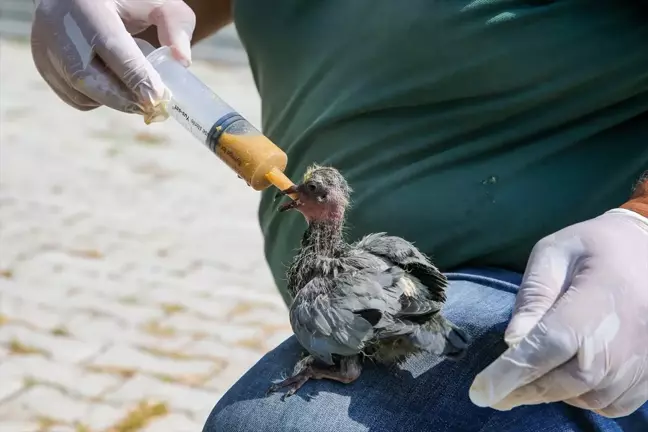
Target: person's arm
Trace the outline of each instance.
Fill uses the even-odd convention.
[[[191,42],[193,45],[202,40],[210,36],[229,24],[233,22],[232,9],[232,0],[183,0],[194,11],[196,18],[196,25]],[[154,27],[150,27],[135,37],[146,40],[156,47],[160,46],[158,41],[157,32]]]
[[[646,217],[648,217],[648,170],[643,173],[643,174],[637,183],[635,187],[632,195],[629,201],[628,201],[621,206],[621,208],[629,209]]]

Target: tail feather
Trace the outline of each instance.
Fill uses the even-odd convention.
[[[442,316],[437,315],[436,319],[430,321],[424,325],[420,326],[410,335],[410,339],[413,345],[425,351],[438,355],[442,355],[448,358],[457,360],[463,357],[470,343],[470,339],[467,333],[453,324]]]

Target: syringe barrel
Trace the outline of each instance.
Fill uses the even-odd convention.
[[[277,168],[283,172],[287,164],[287,155],[237,112],[214,93],[199,79],[174,58],[169,47],[162,47],[148,53],[147,58],[159,74],[163,82],[172,95],[167,109],[168,113],[208,147],[255,190],[263,190],[271,184],[265,175]],[[142,48],[142,43],[138,42]]]

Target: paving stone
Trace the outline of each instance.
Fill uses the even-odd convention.
[[[207,391],[171,382],[164,382],[157,379],[142,375],[136,375],[115,391],[109,393],[105,396],[105,400],[117,403],[141,401],[139,400],[150,399],[165,401],[174,408],[190,412],[196,412],[213,407],[219,398],[219,394],[213,391]]]
[[[0,420],[0,432],[33,432],[38,431],[39,427],[38,423],[34,422],[24,421],[10,421]]]
[[[0,387],[0,402],[10,398],[15,395],[23,388],[24,384],[22,376],[17,376],[5,377],[2,371],[2,368],[6,362],[5,360],[0,366],[0,383],[3,383]]]
[[[66,327],[75,338],[84,341],[100,340],[109,343],[118,343],[127,344],[135,348],[140,347],[170,351],[179,351],[193,340],[190,336],[178,334],[166,334],[164,322],[159,320],[153,320],[144,324],[162,322],[159,327],[144,325],[143,329],[137,326],[122,324],[113,317],[95,316],[85,312],[81,312],[74,315],[67,324]]]
[[[0,92],[2,96],[0,141],[0,335],[0,432],[34,432],[38,427],[37,416],[53,417],[70,423],[52,428],[52,432],[73,431],[76,418],[95,431],[104,431],[128,413],[139,395],[157,394],[168,401],[170,413],[147,426],[147,432],[198,430],[222,393],[272,346],[289,333],[287,310],[275,288],[263,255],[263,241],[257,219],[258,194],[250,189],[174,120],[148,126],[140,118],[104,108],[82,113],[63,104],[35,71],[29,45],[0,40]],[[221,95],[254,124],[260,125],[260,102],[248,67],[232,66],[216,68],[196,60],[191,70],[209,86],[221,89]],[[129,400],[114,405],[89,397],[112,392]],[[47,355],[21,353],[35,349]]]
[[[221,392],[225,392],[262,357],[262,354],[249,349],[234,347],[224,343],[209,341],[201,341],[188,345],[184,350],[187,354],[202,355],[215,355],[224,356],[227,360],[226,366],[217,374],[204,384],[206,387],[215,389]]]
[[[199,314],[212,319],[217,319],[225,316],[230,308],[236,306],[236,301],[232,299],[215,298],[211,296],[211,291],[204,291],[205,296],[196,296],[194,292],[191,296],[184,295],[179,297],[178,292],[179,287],[173,286],[171,287],[160,287],[150,290],[148,294],[152,301],[159,303],[176,304],[182,306],[185,310]]]
[[[0,382],[5,382],[13,380],[21,384],[27,380],[50,384],[76,394],[89,398],[97,397],[108,389],[116,387],[122,381],[113,375],[87,372],[76,365],[52,361],[40,356],[13,356],[0,364]]]
[[[216,321],[186,314],[177,314],[179,315],[172,316],[164,320],[164,324],[181,332],[202,335],[215,333],[222,334],[223,332],[223,328],[222,324]]]
[[[204,409],[203,410],[198,412],[193,415],[193,419],[197,421],[199,424],[204,425],[206,422],[213,409],[213,406],[212,408],[208,408]],[[260,397],[262,396],[264,395],[260,395]]]
[[[33,303],[20,299],[17,292],[15,297],[5,296],[0,300],[0,315],[4,316],[7,320],[15,321],[42,328],[49,329],[54,328],[60,325],[64,322],[65,318],[58,314]]]
[[[51,282],[51,275],[43,275],[41,271],[36,273],[41,273],[35,281],[31,279],[31,272],[26,270],[24,278],[20,283],[14,280],[9,281],[5,279],[0,279],[0,294],[9,301],[18,302],[29,303],[37,307],[45,309],[49,311],[57,310],[57,306],[61,306],[66,298],[68,289]],[[49,277],[50,283],[42,282]]]
[[[291,330],[286,330],[288,331],[283,331],[277,332],[273,334],[266,340],[266,346],[268,350],[272,350],[284,342],[294,334]]]
[[[76,425],[58,424],[57,424],[50,427],[48,432],[78,432],[79,430],[77,426]]]
[[[250,369],[255,364],[257,360],[253,360],[247,359],[246,361],[236,362],[230,362],[221,372],[205,383],[206,387],[214,389],[224,393]]]
[[[90,404],[84,401],[72,398],[54,389],[44,386],[35,386],[22,393],[17,397],[9,400],[0,405],[0,419],[15,421],[26,421],[41,418],[46,418],[65,423],[81,422],[92,429],[103,429],[117,421],[123,413],[108,405],[97,403]]]
[[[201,431],[204,421],[200,422],[194,421],[190,419],[186,416],[181,414],[172,413],[152,422],[140,431],[143,432],[190,432]]]
[[[95,367],[118,368],[131,369],[143,371],[153,374],[159,374],[176,376],[189,375],[206,375],[211,373],[215,367],[214,363],[210,361],[200,360],[184,360],[161,357],[124,345],[114,345],[93,360],[90,364]]]
[[[87,359],[95,355],[100,352],[102,346],[97,343],[83,342],[66,337],[57,336],[47,333],[41,332],[17,325],[6,324],[0,332],[0,342],[8,346],[16,343],[29,349],[41,350],[45,355],[55,360],[64,362],[77,363]]]
[[[61,304],[61,309],[89,310],[98,312],[98,314],[113,317],[127,324],[140,324],[158,317],[162,315],[162,311],[156,308],[132,304],[121,304],[114,300],[110,300],[92,295],[77,295],[59,300]]]
[[[225,302],[232,300],[239,302],[245,303],[262,304],[267,303],[283,309],[286,319],[288,316],[286,307],[281,297],[277,296],[273,285],[266,286],[266,289],[255,288],[237,289],[237,285],[223,285],[217,294],[218,298]],[[248,284],[263,286],[263,280],[249,278],[251,279],[244,281]],[[264,283],[271,283],[269,279]]]
[[[207,339],[195,341],[183,347],[183,351],[185,354],[199,357],[219,357],[226,358],[230,361],[235,362],[246,361],[255,361],[260,355],[260,354],[248,348],[235,346],[222,341]]]

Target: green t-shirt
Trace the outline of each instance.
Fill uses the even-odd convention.
[[[309,163],[331,164],[341,170],[355,190],[348,220],[350,241],[370,232],[385,231],[412,241],[444,270],[465,266],[494,266],[523,272],[532,245],[542,237],[571,224],[591,218],[627,200],[633,181],[648,167],[648,2],[633,0],[532,1],[496,0],[325,0],[235,0],[235,22],[249,58],[262,101],[263,131],[289,154],[287,174],[297,181]],[[285,269],[299,244],[305,225],[300,213],[277,213],[274,188],[264,192],[259,212],[267,258],[280,290],[285,293]]]

